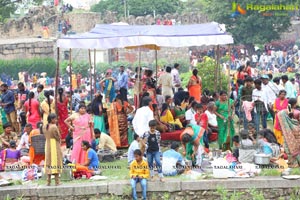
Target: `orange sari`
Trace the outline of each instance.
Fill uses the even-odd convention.
[[[188,88],[189,94],[192,97],[194,97],[196,101],[200,103],[201,96],[202,90],[202,85],[200,77],[197,77],[193,75],[190,79]]]
[[[128,136],[127,138],[128,130],[127,116],[126,112],[128,107],[129,107],[129,103],[125,101],[123,103],[123,107],[117,102],[112,103],[110,108],[108,111],[108,118],[110,134],[111,137],[114,141],[117,147],[128,147]]]
[[[39,154],[35,155],[35,151],[33,146],[31,145],[30,145],[29,149],[30,165],[34,164],[38,165],[42,162],[41,161],[45,160],[45,155],[43,154]],[[28,138],[29,144],[31,144],[31,136],[32,137],[36,135],[39,135],[40,133],[41,132],[37,129],[35,129],[31,131]]]

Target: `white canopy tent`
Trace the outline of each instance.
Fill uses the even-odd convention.
[[[232,44],[233,40],[232,36],[226,33],[224,24],[223,26],[215,22],[210,23],[189,25],[171,26],[150,25],[144,26],[116,25],[103,24],[97,25],[89,32],[83,34],[67,36],[57,40],[57,47],[62,48],[99,49],[125,48],[129,46],[154,45],[161,47],[183,47],[209,45],[219,45]]]
[[[215,22],[210,23],[187,25],[172,26],[150,25],[138,25],[134,26],[125,24],[101,24],[97,25],[90,31],[86,33],[75,35],[66,36],[57,40],[57,79],[58,81],[59,61],[59,52],[60,48],[70,49],[70,66],[71,64],[71,49],[89,49],[89,54],[91,49],[97,50],[95,49],[103,50],[117,48],[152,46],[161,47],[181,47],[219,45],[233,44],[233,37],[225,31],[225,25],[219,24]]]

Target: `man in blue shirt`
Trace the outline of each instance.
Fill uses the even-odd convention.
[[[171,149],[164,152],[163,155],[162,171],[165,176],[175,176],[175,175],[183,173],[185,169],[185,163],[182,156],[178,151],[179,149],[179,145],[177,142],[173,142],[171,145]]]
[[[1,103],[0,105],[3,107],[7,117],[8,121],[12,124],[13,128],[13,131],[16,132],[19,130],[18,125],[16,111],[14,104],[15,101],[14,94],[12,91],[8,90],[8,85],[6,84],[2,84],[1,87],[2,96],[1,97]]]
[[[124,66],[120,66],[120,72],[118,76],[118,85],[120,94],[122,98],[122,100],[127,101],[128,101],[127,98],[128,81],[128,75],[125,71],[125,70]]]

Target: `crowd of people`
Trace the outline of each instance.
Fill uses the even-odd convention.
[[[237,69],[232,83],[232,88],[230,92],[223,91],[215,92],[202,88],[202,80],[195,67],[184,91],[179,73],[180,65],[176,63],[173,67],[167,66],[157,77],[153,77],[153,71],[148,69],[136,68],[133,75],[126,70],[124,66],[120,66],[117,76],[113,76],[113,70],[107,70],[105,75],[97,81],[93,99],[87,100],[87,96],[79,92],[82,77],[78,75],[71,76],[76,80],[69,80],[74,86],[75,90],[70,92],[70,86],[59,87],[56,94],[52,87],[46,84],[46,78],[21,79],[15,91],[4,82],[1,86],[1,112],[3,128],[3,132],[0,137],[2,142],[2,170],[6,166],[17,162],[30,165],[44,165],[48,178],[48,185],[50,185],[51,175],[55,175],[56,186],[60,184],[59,180],[64,158],[61,146],[65,144],[67,148],[72,148],[69,162],[73,163],[76,173],[92,175],[100,173],[97,151],[108,148],[113,153],[117,152],[117,148],[129,148],[127,153],[132,187],[134,188],[139,181],[144,189],[147,177],[154,179],[154,161],[155,161],[160,181],[165,181],[163,176],[171,176],[182,173],[185,168],[185,159],[190,160],[194,166],[201,168],[203,157],[210,152],[210,142],[216,140],[219,148],[224,151],[237,147],[232,153],[239,161],[238,150],[240,144],[253,145],[259,142],[266,152],[275,154],[273,148],[266,148],[274,144],[283,149],[282,153],[289,156],[289,165],[299,166],[299,145],[298,141],[300,113],[297,108],[300,102],[299,93],[300,74],[296,74],[296,78],[290,78],[286,75],[273,78],[271,73],[257,77],[253,76],[249,60]],[[178,152],[180,144],[173,142],[170,150],[163,152],[160,147],[161,137],[165,134],[178,132],[183,149],[182,154]],[[234,119],[236,114],[244,127],[242,131],[237,135],[234,126]],[[128,93],[131,82],[133,86],[133,95],[131,99]],[[268,127],[267,118],[273,119],[274,126]],[[41,151],[39,145],[44,143],[45,151]],[[132,136],[130,130],[131,124],[133,129]],[[146,157],[147,162],[140,158]]]

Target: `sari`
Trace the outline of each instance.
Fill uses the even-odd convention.
[[[195,99],[195,101],[200,102],[201,95],[202,91],[201,78],[196,76],[192,76],[190,79],[190,82],[188,88],[189,93],[190,97],[194,97]]]
[[[81,144],[83,140],[85,140],[91,143],[92,139],[92,135],[90,126],[89,126],[91,121],[91,117],[88,113],[81,115],[78,113],[76,113],[72,115],[71,114],[70,118],[73,122],[75,129],[73,132],[73,148],[71,156],[71,160],[73,161],[74,160],[79,164],[83,164],[85,161],[85,154],[86,152],[82,149]]]
[[[107,100],[108,98],[110,103],[114,100],[115,96],[115,92],[114,81],[106,79],[104,83],[104,91],[105,97]]]
[[[156,95],[156,93],[155,88],[151,88],[146,91],[148,92],[150,97],[152,100],[153,104],[157,104]]]
[[[203,136],[205,132],[205,129],[197,125],[187,125],[186,129],[181,133],[180,139],[182,142],[182,138],[183,134],[187,133],[192,136],[191,140],[186,144],[186,150],[185,148],[186,154],[186,159],[188,160],[192,160],[193,164],[200,166],[201,166],[202,159],[201,155],[202,157],[203,150],[201,145],[205,144],[204,143],[203,140]],[[192,159],[192,154],[194,153],[193,149],[194,145],[194,142],[199,141],[199,145],[196,160],[193,157]]]
[[[40,164],[44,159],[45,161],[45,154],[35,154],[35,150],[33,146],[31,144],[29,148],[30,165],[34,164],[39,165],[40,165]],[[33,136],[40,135],[40,131],[39,129],[35,129],[31,131],[28,138],[29,144],[33,143],[32,142],[31,139]]]
[[[43,123],[44,125],[48,124],[48,118],[49,114],[54,113],[55,113],[55,103],[54,99],[50,105],[50,109],[47,101],[47,99],[45,99],[40,105],[43,115]],[[50,111],[51,109],[51,113]]]
[[[128,139],[127,134],[128,136],[128,128],[127,113],[126,113],[129,106],[130,106],[128,102],[124,101],[123,100],[123,105],[122,105],[117,102],[112,103],[110,108],[108,111],[108,118],[110,134],[111,137],[114,141],[117,147],[128,147]]]
[[[225,121],[218,116],[217,117],[217,123],[219,128],[218,143],[220,148],[222,148],[223,144],[226,142],[228,134],[228,127],[230,130],[230,135],[229,133],[230,139],[230,145],[232,148],[232,140],[231,140],[235,134],[234,124],[233,120],[230,121],[229,128],[228,125],[228,121],[227,121],[229,116],[232,115],[232,108],[230,115],[228,112],[228,101],[220,103],[219,99],[216,103],[217,110],[216,112],[225,117],[226,121]],[[230,99],[229,100],[230,105],[231,107],[234,103],[234,100]]]
[[[62,140],[66,140],[65,139],[68,134],[69,129],[68,128],[64,121],[68,118],[68,98],[65,98],[63,102],[58,101],[57,104],[57,108],[59,112],[58,113],[58,127],[61,134],[61,136]]]
[[[277,113],[278,119],[282,132],[284,139],[284,147],[285,151],[288,155],[288,159],[290,164],[291,164],[295,161],[296,161],[299,167],[300,163],[300,126],[299,121],[290,118],[288,114],[287,110],[282,110]]]
[[[160,121],[164,123],[172,124],[173,125],[177,125],[181,128],[183,128],[182,124],[179,119],[174,120],[174,118],[170,110],[168,109],[163,113],[162,114],[160,118]]]
[[[277,98],[274,103],[273,108],[274,112],[277,112],[276,116],[275,114],[274,129],[274,133],[278,143],[282,145],[284,144],[284,138],[281,129],[278,117],[278,113],[279,111],[287,109],[288,105],[288,99],[284,99],[284,100],[281,104],[281,100],[278,98]]]

